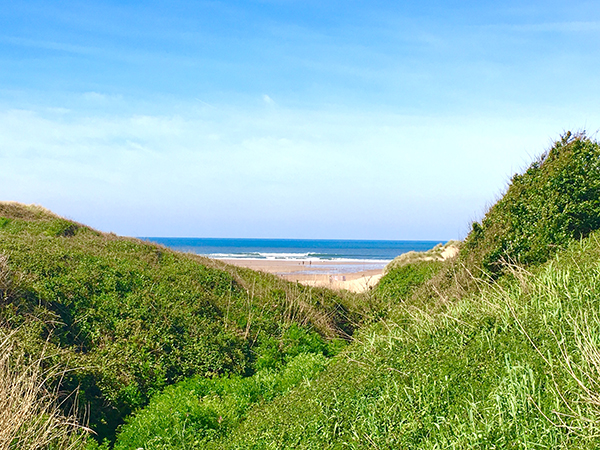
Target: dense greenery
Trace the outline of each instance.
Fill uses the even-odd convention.
[[[600,331],[600,301],[596,294],[600,288],[600,247],[595,239],[578,243],[535,273],[515,272],[512,281],[484,288],[480,294],[447,303],[442,309],[413,304],[399,306],[392,320],[364,331],[348,352],[336,358],[315,383],[303,386],[276,400],[253,410],[231,438],[220,443],[224,449],[302,448],[307,449],[366,448],[596,448],[600,414],[599,399],[597,337]]]
[[[61,384],[65,392],[78,388],[81,404],[89,404],[89,421],[101,438],[110,437],[123,418],[146,403],[166,386],[194,375],[209,377],[224,374],[247,376],[261,368],[275,366],[301,345],[294,341],[305,341],[326,355],[336,351],[340,339],[352,332],[354,316],[347,313],[346,300],[330,291],[310,289],[251,271],[226,266],[205,258],[177,253],[151,243],[104,234],[54,215],[40,208],[6,203],[0,205],[0,252],[9,258],[2,271],[15,287],[2,291],[0,317],[3,324],[19,331],[24,352],[39,353],[47,338],[55,349],[53,358],[69,369]]]
[[[600,288],[600,272],[597,262],[600,258],[599,233],[584,242],[576,242],[534,273],[516,270],[500,284],[484,285],[480,293],[436,307],[420,304],[418,298],[399,304],[393,318],[358,333],[356,344],[332,360],[318,378],[239,414],[222,435],[216,430],[209,441],[197,448],[242,449],[299,448],[310,449],[437,448],[596,448],[600,407],[599,363],[600,301],[596,294]],[[170,394],[160,400],[163,407],[174,400],[173,410],[181,418],[181,398]],[[149,425],[133,421],[126,430],[131,436],[144,431]],[[167,426],[168,431],[155,432],[155,441],[162,442],[160,435],[173,436],[184,427]],[[227,396],[218,397],[217,405],[232,410]],[[191,431],[176,434],[189,439],[202,434]],[[233,386],[236,398],[241,398],[245,388]],[[158,415],[152,411],[144,412],[141,417],[146,420]],[[187,448],[174,445],[148,448]],[[205,401],[215,401],[212,391]]]
[[[211,379],[196,377],[170,387],[153,398],[150,404],[131,419],[119,435],[115,448],[123,450],[142,447],[147,450],[186,448],[218,449],[223,447],[220,442],[243,420],[248,409],[259,402],[268,402],[303,382],[308,382],[325,369],[328,361],[322,354],[301,353],[289,360],[282,370],[262,369],[249,378],[227,377]]]
[[[583,134],[573,134],[568,132],[522,174],[515,174],[505,195],[489,211],[480,224],[475,222],[463,248],[463,257],[469,264],[482,268],[496,277],[503,269],[503,261],[527,265],[543,263],[560,248],[564,248],[572,240],[588,236],[591,231],[600,228],[600,145]]]
[[[402,265],[395,266],[388,270],[385,276],[379,282],[376,289],[378,295],[393,302],[407,300],[417,287],[421,286],[424,282],[428,280],[440,270],[442,266],[442,261],[424,261],[420,260]]]

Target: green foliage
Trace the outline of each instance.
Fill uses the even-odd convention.
[[[288,391],[302,382],[307,382],[324,370],[328,360],[321,354],[298,353],[281,370],[265,369],[260,370],[251,377],[243,378],[235,376],[210,379],[195,377],[169,387],[153,398],[148,406],[131,417],[118,435],[115,449],[143,448],[147,450],[154,450],[186,448],[221,448],[222,443],[215,442],[223,439],[241,422],[250,407],[261,402],[270,402],[276,397]]]
[[[522,271],[514,272],[500,284],[484,285],[481,293],[439,306],[398,304],[393,320],[362,330],[349,351],[338,356],[315,381],[297,388],[267,404],[259,405],[249,411],[244,421],[220,444],[222,449],[335,449],[339,448],[370,449],[498,448],[509,449],[534,448],[597,448],[600,418],[600,390],[597,346],[600,329],[600,300],[596,294],[600,289],[600,247],[595,234],[591,240],[572,243],[570,249],[532,274]]]
[[[543,263],[560,248],[564,248],[571,239],[578,239],[588,236],[590,232],[600,228],[600,145],[583,134],[572,134],[568,132],[549,151],[531,165],[523,174],[514,176],[506,193],[489,211],[480,224],[475,222],[462,250],[463,260],[471,266],[476,266],[495,276],[502,272],[503,262],[514,262],[527,265]]]
[[[395,302],[408,299],[415,289],[434,276],[442,267],[442,261],[430,260],[432,261],[417,261],[403,265],[397,265],[392,267],[382,278],[378,284],[376,290],[377,295],[390,301]]]
[[[342,339],[325,340],[316,332],[303,328],[296,324],[292,325],[283,329],[281,333],[271,335],[262,338],[259,344],[252,349],[255,356],[255,367],[257,370],[264,369],[279,369],[291,359],[301,354],[321,354],[328,357],[336,355],[339,351],[345,347],[346,343]]]
[[[124,417],[146,404],[153,395],[169,385],[193,376],[213,377],[225,374],[247,376],[265,365],[261,350],[270,348],[270,359],[282,362],[303,351],[330,352],[326,341],[352,333],[352,325],[343,299],[328,291],[313,290],[266,275],[231,267],[199,256],[177,253],[151,243],[101,233],[58,217],[38,207],[0,203],[0,216],[4,225],[0,228],[0,253],[9,257],[5,261],[7,281],[19,279],[19,287],[0,286],[0,322],[11,328],[21,327],[23,351],[36,353],[46,339],[57,349],[54,362],[67,369],[62,385],[66,393],[78,388],[80,403],[90,411],[89,422],[100,438],[111,438]]]

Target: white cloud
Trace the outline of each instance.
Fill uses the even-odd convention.
[[[499,27],[512,30],[531,32],[558,32],[587,33],[592,32],[597,33],[600,29],[600,21],[566,21],[564,22],[555,22],[539,23],[510,25],[503,25]]]

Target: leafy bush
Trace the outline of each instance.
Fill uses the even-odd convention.
[[[525,173],[515,175],[505,195],[489,211],[480,224],[475,222],[462,250],[463,259],[469,266],[476,266],[495,276],[502,272],[503,262],[514,262],[526,265],[543,263],[560,248],[564,248],[570,240],[584,238],[592,231],[600,228],[600,145],[583,134],[573,134],[569,132],[556,142],[553,147],[530,166]]]
[[[252,351],[255,356],[255,367],[257,370],[264,369],[278,369],[284,365],[291,359],[300,354],[306,353],[315,354],[321,354],[328,357],[336,355],[345,345],[345,341],[338,339],[326,341],[316,332],[303,328],[294,323],[289,326],[281,330],[281,333],[271,335],[262,338],[259,344],[254,347]]]
[[[236,376],[208,379],[200,377],[189,379],[168,388],[153,398],[148,406],[134,414],[118,434],[115,449],[143,448],[149,450],[196,448],[220,448],[221,444],[211,447],[211,443],[223,438],[242,421],[250,407],[260,402],[268,402],[303,382],[311,379],[326,368],[327,360],[322,354],[299,353],[294,357],[280,370],[264,369],[247,378]]]

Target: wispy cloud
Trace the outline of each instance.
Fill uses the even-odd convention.
[[[17,46],[67,52],[76,54],[87,55],[97,54],[102,52],[100,48],[91,46],[73,44],[71,43],[59,42],[48,40],[39,40],[14,36],[0,35],[0,42],[6,44]]]
[[[536,154],[560,130],[600,124],[595,99],[600,96],[597,6],[590,2],[564,6],[554,3],[445,2],[433,7],[422,2],[337,3],[319,2],[155,2],[150,5],[90,0],[66,7],[45,2],[17,2],[0,12],[0,87],[0,174],[4,196],[17,200],[42,202],[60,212],[76,210],[79,219],[102,227],[115,223],[124,234],[157,234],[136,228],[161,222],[151,218],[158,210],[175,218],[167,233],[250,235],[319,235],[315,229],[343,224],[345,237],[433,237],[433,229],[455,228],[497,192],[511,172],[523,166],[522,154]],[[364,234],[370,228],[382,234]]]
[[[275,105],[275,102],[269,95],[265,94],[263,96],[263,100],[265,104],[270,105]]]
[[[77,204],[83,212],[80,220],[89,220],[94,225],[114,229],[109,218],[120,210],[121,233],[142,235],[159,233],[156,223],[139,219],[163,210],[195,217],[193,221],[182,220],[176,229],[159,232],[202,235],[220,235],[225,221],[230,235],[273,235],[292,223],[307,223],[307,218],[314,217],[317,229],[305,228],[304,236],[319,236],[320,216],[347,224],[347,236],[358,237],[369,214],[375,230],[397,229],[400,237],[426,237],[405,218],[425,213],[433,222],[457,229],[495,193],[511,171],[511,161],[518,160],[524,149],[539,148],[540,127],[532,134],[535,124],[501,117],[466,117],[404,116],[391,113],[356,111],[247,108],[221,106],[197,110],[192,102],[176,114],[153,115],[59,114],[41,110],[0,110],[0,172],[4,185],[4,195],[15,200],[42,202],[62,212]],[[441,201],[456,205],[456,214],[449,218]],[[372,215],[376,204],[388,213]],[[498,137],[493,143],[486,140],[490,134]],[[388,234],[370,237],[395,237]]]
[[[585,34],[590,33],[596,33],[600,31],[600,21],[566,21],[564,22],[527,23],[521,24],[499,24],[491,25],[485,28],[501,30],[524,32],[545,33],[581,33]]]

